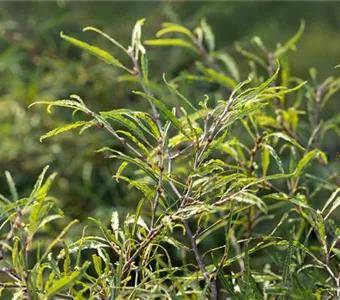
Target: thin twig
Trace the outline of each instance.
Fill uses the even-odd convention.
[[[196,241],[196,239],[193,234],[187,220],[185,219],[182,221],[186,229],[186,231],[191,243],[192,249],[195,255],[196,260],[205,280],[207,285],[210,287],[211,293],[211,299],[217,299],[217,292],[216,281],[210,279],[210,274],[207,270],[203,261],[203,259],[199,251]]]
[[[149,233],[145,239],[136,251],[124,265],[122,271],[123,274],[127,272],[129,270],[128,269],[134,261],[139,255],[153,240],[156,237],[160,234],[165,225],[163,224],[165,223],[161,223],[158,227],[150,230]]]
[[[160,135],[159,146],[156,150],[156,154],[158,155],[159,159],[158,163],[159,173],[158,183],[155,196],[152,207],[152,213],[151,228],[155,227],[156,218],[156,214],[160,198],[163,191],[162,185],[163,183],[164,161],[164,154],[165,152],[169,153],[169,149],[164,149],[164,135],[163,126],[161,122],[159,113],[156,107],[153,103],[150,103],[153,113],[154,118],[156,122]],[[153,94],[149,88],[145,83],[142,75],[138,60],[137,60],[132,51],[127,52],[132,60],[134,67],[135,72],[140,84],[145,92],[149,97],[153,97]]]

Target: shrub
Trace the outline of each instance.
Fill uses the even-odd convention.
[[[121,79],[141,86],[133,93],[149,102],[151,113],[124,108],[101,112],[93,111],[89,103],[77,95],[55,101],[40,101],[32,104],[45,104],[49,113],[54,106],[70,108],[75,122],[56,128],[42,136],[42,140],[76,128],[82,133],[96,127],[120,144],[122,150],[105,147],[98,150],[109,160],[122,161],[114,177],[117,182],[126,183],[139,191],[140,199],[133,215],[123,216],[114,211],[109,225],[94,218],[89,218],[101,231],[101,235],[88,235],[86,226],[81,233],[73,230],[71,238],[66,239],[66,234],[77,221],[67,223],[55,239],[46,236],[46,227],[64,215],[48,192],[55,175],[50,175],[44,182],[47,166],[43,171],[29,197],[19,199],[12,176],[6,173],[11,199],[1,196],[2,226],[2,282],[0,286],[5,297],[34,299],[149,299],[154,298],[163,299],[278,299],[288,297],[296,299],[329,299],[339,297],[339,231],[334,213],[340,203],[335,155],[328,155],[321,148],[330,131],[338,133],[339,115],[323,121],[322,110],[340,87],[340,79],[331,77],[322,82],[318,81],[316,71],[311,69],[311,83],[291,76],[287,54],[295,45],[304,30],[304,22],[290,40],[273,51],[268,50],[259,37],[252,38],[253,50],[247,50],[238,44],[236,50],[247,59],[251,70],[245,81],[235,60],[230,54],[215,49],[215,39],[212,29],[204,19],[194,31],[174,23],[165,23],[156,34],[157,39],[140,42],[144,19],[138,21],[132,30],[132,44],[127,48],[97,28],[87,26],[83,31],[93,31],[110,41],[118,51],[130,58],[132,64],[124,65],[107,51],[62,33],[62,38],[127,73]],[[195,65],[170,80],[168,73],[152,79],[145,45],[178,47],[196,59]],[[190,90],[209,86],[211,92],[198,98],[190,96]]]

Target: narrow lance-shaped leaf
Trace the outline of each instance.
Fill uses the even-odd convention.
[[[148,186],[148,185],[135,180],[133,180],[124,176],[119,176],[119,179],[121,179],[129,183],[129,184],[137,189],[143,193],[146,198],[150,200],[153,199],[155,191]],[[115,175],[114,177],[116,177]]]
[[[299,176],[303,168],[304,168],[308,165],[311,160],[316,158],[319,157],[326,163],[327,163],[327,158],[325,154],[325,153],[320,150],[316,149],[313,150],[305,154],[303,158],[299,161],[298,165],[294,173],[294,176],[297,177]]]
[[[94,218],[90,217],[89,218],[89,219],[98,225],[102,232],[105,237],[106,241],[109,242],[109,243],[114,250],[119,251],[122,247],[123,246],[119,239],[117,239],[115,235],[108,229],[106,225],[105,225],[100,221]]]
[[[128,51],[122,45],[110,36],[97,28],[90,26],[86,26],[88,27],[83,28],[83,32],[88,31],[93,31],[100,34],[101,35],[107,39],[120,48],[125,52]]]
[[[224,126],[228,127],[235,122],[240,119],[244,117],[249,115],[250,113],[260,109],[261,108],[267,105],[267,103],[259,103],[261,104],[253,105],[249,105],[240,109],[234,114],[227,115],[226,120],[226,121],[224,124]]]
[[[262,144],[263,149],[267,149],[272,157],[273,157],[277,164],[281,173],[283,174],[284,172],[284,170],[282,162],[280,158],[277,154],[274,148],[269,145],[265,144]]]
[[[36,195],[38,191],[41,187],[44,177],[49,167],[49,165],[47,165],[43,170],[41,174],[40,174],[36,183],[33,189],[29,198],[29,202],[33,200]]]
[[[117,182],[119,182],[119,178],[124,169],[128,166],[129,163],[125,161],[124,160],[118,169],[115,176]]]
[[[284,264],[283,269],[283,273],[282,275],[284,284],[289,285],[290,283],[290,272],[292,262],[293,248],[293,233],[291,233],[289,241],[288,250],[288,251]]]
[[[187,36],[193,41],[195,40],[195,36],[193,35],[189,29],[181,25],[173,23],[166,22],[162,24],[163,28],[161,29],[156,33],[156,37],[159,38],[165,34],[174,32],[181,33],[185,34]]]
[[[189,106],[195,111],[197,111],[197,110],[192,104],[183,94],[178,91],[174,83],[170,83],[166,80],[165,75],[165,73],[163,73],[163,79],[166,84],[170,90],[180,97],[181,99],[185,101],[185,103]]]
[[[172,112],[168,110],[164,103],[163,103],[159,100],[153,97],[149,96],[142,92],[141,92],[136,91],[132,92],[143,97],[148,100],[157,107],[166,119],[171,121],[171,122],[175,128],[176,128],[187,137],[189,137],[178,120],[172,113]]]
[[[156,167],[150,163],[148,164],[142,160],[137,158],[133,158],[118,151],[105,147],[98,150],[97,151],[97,152],[110,151],[114,153],[114,155],[109,155],[108,158],[114,158],[123,160],[128,162],[137,166],[148,174],[150,178],[151,178],[156,182],[158,181],[156,169]]]
[[[90,263],[89,261],[88,261],[84,263],[80,269],[80,270],[73,271],[73,272],[55,281],[51,286],[46,292],[45,297],[49,297],[57,292],[66,288],[70,286],[83,276]]]
[[[204,39],[208,47],[209,52],[212,52],[215,48],[215,37],[211,27],[206,21],[205,19],[202,19],[200,24],[203,31]]]
[[[112,111],[104,112],[100,112],[100,116],[105,119],[109,119],[113,120],[122,125],[132,132],[134,132],[140,139],[145,140],[147,140],[146,139],[142,131],[137,124],[126,117],[121,113],[114,110]]]
[[[143,24],[144,26],[145,18],[144,18],[137,21],[133,29],[132,34],[131,46],[134,53],[134,56],[137,61],[139,57],[139,53],[140,51],[143,55],[146,52],[144,47],[141,43],[141,38],[142,28]]]
[[[146,198],[144,196],[139,202],[137,206],[136,212],[134,217],[134,221],[131,233],[134,238],[135,232],[136,234],[137,223],[141,213],[144,203]]]
[[[340,205],[340,197],[337,197],[335,201],[333,203],[328,213],[325,217],[324,219],[327,220],[325,219],[329,219],[328,218],[332,212],[336,210]]]
[[[85,125],[89,123],[88,121],[79,121],[77,122],[58,127],[52,130],[40,137],[40,138],[41,143],[44,139],[60,134],[60,133],[68,131]]]
[[[265,91],[276,79],[279,73],[280,67],[278,60],[277,62],[278,66],[275,73],[263,83],[259,86],[255,88],[252,88],[248,89],[241,93],[236,97],[234,101],[236,102],[237,100],[237,105],[235,106],[239,106],[247,102],[258,98],[262,99],[266,99],[261,93]],[[277,96],[278,95],[271,94],[271,95],[266,98],[273,98]]]
[[[214,57],[222,62],[224,62],[223,63],[230,73],[234,80],[239,81],[240,81],[240,77],[238,67],[233,57],[227,53],[221,53],[217,52],[219,53],[214,53],[213,56]]]
[[[13,179],[10,173],[11,172],[5,171],[6,180],[8,184],[10,191],[12,199],[12,201],[17,201],[18,199],[18,195],[14,180]]]
[[[190,49],[195,52],[198,53],[198,50],[190,43],[181,39],[158,39],[156,40],[148,40],[144,41],[144,44],[152,46],[173,46],[182,47]]]
[[[215,70],[211,68],[207,68],[200,62],[196,62],[196,67],[211,80],[216,82],[231,89],[235,89],[237,85],[237,84],[234,79],[231,78],[224,74],[220,73]]]
[[[270,161],[270,157],[269,150],[265,147],[263,147],[262,150],[262,166],[263,176],[266,176],[268,167],[269,167]]]
[[[70,222],[62,231],[48,246],[46,250],[42,256],[41,257],[41,261],[43,261],[51,251],[53,248],[67,232],[74,224],[78,222],[78,220],[74,220]]]
[[[274,53],[275,57],[278,58],[289,50],[295,47],[296,42],[299,40],[303,33],[305,28],[305,23],[306,22],[302,21],[301,22],[299,29],[296,33],[286,44],[281,47],[278,48]]]
[[[241,47],[239,43],[236,43],[236,50],[242,54],[244,56],[256,62],[260,65],[265,69],[267,68],[267,65],[264,60],[255,54],[245,50]]]
[[[111,227],[114,234],[116,238],[117,239],[118,239],[119,223],[119,215],[117,211],[114,211],[111,216]]]
[[[114,65],[127,71],[131,73],[131,70],[130,70],[120,63],[120,61],[104,50],[101,49],[95,46],[93,46],[89,44],[74,38],[66,35],[61,32],[60,36],[67,41],[84,50],[96,56],[106,62],[106,63]]]
[[[148,59],[146,53],[144,53],[143,55],[142,53],[141,60],[141,65],[142,69],[143,77],[147,85],[149,81],[148,80]]]
[[[64,240],[62,241],[63,243],[63,249],[65,254],[64,259],[64,263],[63,267],[64,273],[66,276],[69,271],[70,265],[71,265],[71,261],[70,254],[68,246]]]
[[[31,104],[30,104],[28,108],[32,107],[33,105],[40,104],[46,104],[48,113],[51,113],[51,108],[54,106],[64,107],[82,111],[86,113],[88,110],[84,105],[76,101],[67,99],[61,99],[63,100],[51,101],[38,101]]]
[[[93,254],[92,257],[92,259],[94,266],[96,272],[99,277],[102,276],[103,272],[102,267],[102,261],[101,257],[96,255],[97,254]]]
[[[322,209],[322,213],[324,213],[329,205],[332,203],[340,191],[340,187],[336,189],[329,198]]]
[[[129,132],[121,130],[117,130],[117,133],[124,135],[130,139],[143,153],[146,156],[144,157],[149,157],[150,155],[150,151],[145,147],[143,143],[142,143],[134,136]],[[146,141],[146,139],[145,139],[142,141]],[[152,147],[151,145],[148,146]]]
[[[243,193],[234,197],[235,201],[240,202],[247,203],[252,205],[256,205],[262,212],[266,213],[267,211],[267,207],[263,200],[255,195],[248,193],[244,192],[246,193]]]
[[[275,132],[270,134],[269,133],[266,137],[266,138],[273,137],[277,137],[289,142],[290,143],[295,146],[301,150],[305,151],[305,148],[304,148],[296,141],[292,138],[286,134],[282,132]]]

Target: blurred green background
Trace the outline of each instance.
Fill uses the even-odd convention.
[[[338,76],[339,69],[333,68],[340,63],[340,2],[190,2],[174,1],[152,2],[99,2],[53,1],[43,2],[0,2],[0,194],[8,194],[3,172],[8,169],[15,178],[21,197],[29,193],[38,175],[46,164],[51,164],[51,170],[59,174],[52,193],[60,200],[60,205],[69,217],[84,219],[90,214],[105,221],[111,214],[107,211],[117,210],[125,214],[134,210],[138,198],[136,192],[123,183],[118,184],[111,177],[117,168],[117,162],[107,160],[94,151],[103,146],[120,147],[107,133],[94,128],[87,131],[80,137],[76,131],[66,133],[40,143],[38,138],[48,131],[69,121],[72,117],[67,109],[53,109],[51,115],[47,115],[44,107],[35,106],[28,109],[29,104],[41,100],[53,100],[65,98],[74,93],[80,95],[93,110],[100,111],[124,107],[139,109],[148,109],[144,102],[132,95],[131,90],[138,88],[133,83],[119,82],[121,71],[105,64],[60,39],[60,31],[99,46],[111,52],[124,63],[126,58],[100,36],[90,32],[81,33],[84,26],[95,26],[108,33],[124,45],[129,45],[132,28],[137,19],[146,18],[143,34],[144,39],[152,38],[164,21],[178,22],[193,29],[204,16],[216,33],[217,49],[224,49],[235,56],[241,67],[243,80],[249,71],[246,61],[235,52],[234,44],[237,40],[248,48],[252,35],[260,36],[265,43],[274,49],[277,42],[284,42],[296,32],[302,19],[306,20],[306,30],[298,45],[298,51],[290,55],[292,74],[309,80],[309,67],[316,67],[321,81],[329,76]],[[179,49],[161,48],[149,48],[151,77],[161,82],[161,74],[165,71],[170,79],[194,63],[195,57]],[[324,150],[335,155],[339,151],[340,143],[338,139],[329,139],[328,143],[323,146]],[[328,104],[324,118],[340,110],[340,102],[335,98]],[[199,99],[212,88],[203,86],[195,92]]]

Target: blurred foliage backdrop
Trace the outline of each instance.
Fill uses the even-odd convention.
[[[71,118],[67,110],[55,110],[53,118],[48,118],[41,107],[26,108],[34,101],[61,99],[75,93],[84,98],[93,110],[98,111],[121,107],[140,107],[144,106],[130,92],[134,87],[133,83],[123,81],[119,69],[108,66],[60,39],[60,31],[88,41],[114,53],[115,49],[97,34],[81,33],[84,26],[95,26],[110,34],[125,45],[129,43],[130,32],[136,20],[145,17],[147,21],[144,27],[144,38],[151,38],[164,21],[178,22],[190,28],[195,27],[202,17],[206,18],[216,33],[217,48],[223,48],[236,57],[243,71],[240,79],[246,79],[249,69],[245,59],[237,55],[234,44],[237,40],[246,47],[250,47],[250,40],[253,35],[260,36],[266,44],[274,46],[279,41],[284,42],[296,32],[302,19],[306,20],[306,30],[298,45],[298,51],[290,55],[292,73],[307,80],[310,66],[318,69],[320,81],[331,75],[336,75],[340,70],[333,67],[340,63],[340,3],[332,2],[188,2],[176,1],[150,2],[99,2],[53,1],[19,2],[0,2],[0,190],[4,195],[8,193],[3,174],[4,170],[10,170],[17,183],[18,190],[24,195],[31,189],[38,175],[47,163],[60,175],[52,191],[69,217],[86,219],[89,214],[101,218],[103,222],[108,219],[113,208],[126,214],[134,209],[137,199],[135,192],[122,183],[117,184],[111,177],[117,167],[116,163],[105,159],[93,151],[104,145],[120,148],[105,132],[94,129],[85,132],[81,137],[74,131],[40,143],[38,137],[57,126],[62,125]],[[160,81],[164,69],[168,70],[167,77],[171,78],[193,65],[195,57],[179,49],[153,48],[149,53],[150,69],[155,71],[150,75]],[[330,135],[322,149],[334,157],[340,149],[338,137]],[[201,99],[204,94],[214,90],[214,86],[201,85],[199,94],[192,94],[191,99]],[[330,116],[340,109],[340,101],[332,101],[324,113]],[[117,57],[124,63],[124,57]],[[186,92],[190,95],[190,85]]]

